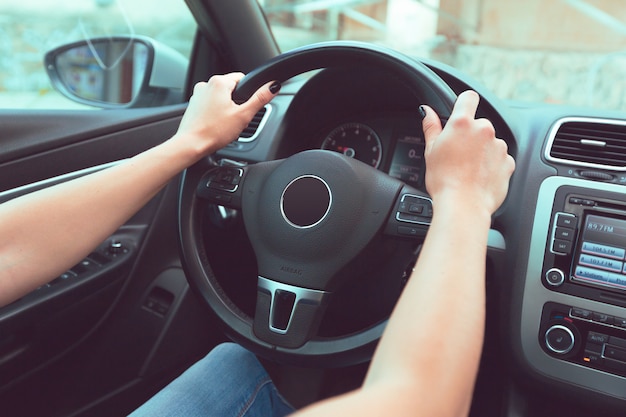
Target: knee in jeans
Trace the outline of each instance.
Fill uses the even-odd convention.
[[[224,342],[214,347],[210,354],[225,361],[240,361],[247,358],[251,358],[257,360],[254,354],[239,345],[235,343],[229,342]]]
[[[216,346],[209,354],[206,359],[211,358],[212,361],[218,361],[220,367],[229,369],[232,374],[237,373],[238,370],[244,373],[252,373],[265,372],[262,366],[254,354],[239,345],[235,343],[227,342]]]

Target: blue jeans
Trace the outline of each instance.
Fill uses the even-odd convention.
[[[288,415],[294,410],[278,392],[270,377],[254,355],[235,343],[224,343],[213,349],[207,356],[196,363],[131,414],[132,417],[147,416],[153,417],[164,416],[177,416],[194,417],[198,416],[217,417],[280,417]]]

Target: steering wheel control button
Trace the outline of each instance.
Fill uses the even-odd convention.
[[[243,168],[231,166],[214,167],[207,173],[203,177],[200,181],[196,191],[198,196],[208,200],[212,203],[236,209],[240,208],[241,200],[241,193],[238,191],[243,180],[244,172]]]
[[[398,233],[399,235],[410,236],[417,236],[420,234],[420,230],[416,227],[406,226],[398,226]]]
[[[563,284],[565,280],[565,276],[563,272],[559,269],[557,268],[553,268],[549,270],[548,270],[545,275],[546,281],[550,286],[557,287]]]
[[[411,213],[420,214],[424,213],[425,209],[425,205],[421,204],[410,204],[409,208],[409,212]]]
[[[290,182],[285,188],[281,197],[280,205],[283,218],[291,225],[297,228],[311,228],[322,222],[330,210],[332,203],[332,196],[330,188],[326,182],[319,177],[311,175],[306,175],[297,178]]]
[[[430,225],[433,213],[432,206],[432,200],[426,197],[408,194],[404,194],[401,199],[396,214],[396,220],[407,223],[412,223],[426,225]]]
[[[243,169],[230,167],[221,167],[209,176],[206,186],[211,189],[229,192],[231,193],[236,191],[243,175]]]
[[[545,342],[547,349],[556,354],[563,355],[568,354],[573,349],[575,341],[574,335],[570,329],[562,325],[553,325],[545,332]]]

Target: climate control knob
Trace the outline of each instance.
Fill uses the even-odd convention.
[[[545,345],[550,352],[561,355],[566,355],[573,350],[575,343],[575,337],[572,331],[568,327],[558,324],[554,324],[545,332]]]

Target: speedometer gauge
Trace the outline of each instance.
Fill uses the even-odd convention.
[[[380,139],[374,130],[364,124],[358,123],[346,123],[336,128],[330,132],[323,142],[321,148],[327,150],[338,152],[361,161],[376,168],[380,165],[382,158],[382,147]]]

